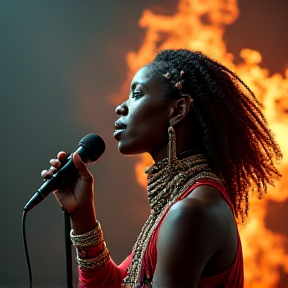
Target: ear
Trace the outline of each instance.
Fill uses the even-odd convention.
[[[188,114],[190,107],[189,103],[188,102],[185,98],[180,98],[176,100],[173,106],[171,115],[170,120],[173,124],[174,125],[178,123],[183,119],[184,119],[187,114]]]

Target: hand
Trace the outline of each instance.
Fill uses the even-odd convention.
[[[79,177],[72,183],[67,184],[65,187],[62,187],[57,190],[53,192],[61,206],[67,210],[72,220],[72,222],[76,234],[81,234],[86,232],[86,230],[93,229],[96,224],[95,210],[94,207],[94,179],[92,175],[87,168],[87,167],[82,161],[78,153],[76,151],[73,155],[73,160],[74,164],[78,171]],[[49,179],[61,166],[61,161],[63,161],[68,154],[64,152],[59,152],[56,159],[51,159],[50,162],[51,166],[49,170],[44,170],[41,172],[41,176],[46,179]]]

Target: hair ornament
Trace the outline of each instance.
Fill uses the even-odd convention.
[[[180,91],[182,88],[182,83],[181,82],[177,82],[175,85],[175,87],[179,89]]]
[[[185,73],[184,69],[183,71],[182,69],[179,73],[173,70],[172,73],[168,72],[164,74],[161,75],[167,79],[167,80],[171,79],[171,83],[175,85],[174,86],[180,90],[181,90],[184,82],[184,79],[181,79],[182,77]],[[171,76],[174,75],[173,77]]]
[[[172,72],[172,74],[168,72],[161,75],[164,77],[168,80],[172,80],[170,82],[174,87],[178,89],[180,93],[180,97],[186,98],[187,101],[190,106],[194,106],[194,101],[190,94],[183,94],[181,91],[183,87],[183,83],[186,81],[183,79],[181,79],[185,73],[186,72],[179,67],[178,66],[178,71],[181,70],[180,72],[176,72],[174,69]],[[171,79],[172,76],[173,73],[173,78]]]
[[[167,79],[170,79],[171,78],[171,74],[168,72],[162,75]]]

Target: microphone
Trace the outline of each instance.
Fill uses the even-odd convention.
[[[62,184],[66,183],[74,177],[78,175],[78,171],[73,162],[73,153],[65,160],[67,161],[63,167],[62,167],[54,174],[48,179],[45,182],[32,197],[27,203],[25,207],[24,206],[24,211],[28,212],[29,211],[36,206],[46,198],[48,194],[60,187]],[[77,152],[84,163],[89,163],[96,162],[101,156],[105,150],[105,143],[101,137],[94,133],[90,133],[81,139],[78,144],[78,149],[74,152]]]

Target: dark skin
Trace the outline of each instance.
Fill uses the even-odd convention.
[[[237,248],[237,236],[235,220],[229,207],[219,191],[211,186],[204,185],[197,188],[184,199],[173,205],[169,211],[159,231],[157,247],[157,262],[153,280],[153,288],[191,287],[197,288],[200,276],[210,276],[220,273],[229,267],[235,259]],[[177,137],[177,154],[195,147],[195,139],[189,135],[193,135],[189,103],[183,98],[171,100],[164,98],[160,84],[154,78],[149,67],[144,67],[137,72],[131,83],[129,99],[116,108],[117,118],[114,136],[118,143],[118,150],[125,155],[137,154],[147,152],[151,155],[155,163],[167,157],[167,147],[168,137],[167,129],[171,120]],[[67,189],[55,191],[56,196],[61,205],[67,209],[71,217],[73,227],[75,234],[82,234],[94,228],[96,224],[96,214],[94,204],[94,178],[75,152],[73,159],[80,176],[73,191]],[[65,152],[60,152],[57,158],[50,161],[53,170],[57,170],[60,166],[60,160],[66,156]],[[53,171],[42,171],[42,177],[49,176]]]

